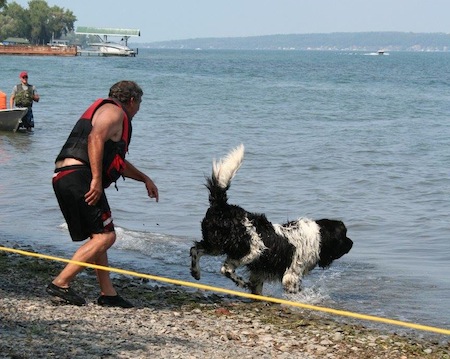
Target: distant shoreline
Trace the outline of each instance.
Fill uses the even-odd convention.
[[[328,51],[362,51],[373,52],[382,49],[388,52],[401,51],[426,52],[450,52],[450,34],[442,33],[421,33],[399,32],[366,32],[344,33],[283,34],[243,37],[217,38],[203,38],[137,43],[132,46],[143,48],[164,49],[206,49],[251,50],[305,50]]]

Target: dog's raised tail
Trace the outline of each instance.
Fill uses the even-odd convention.
[[[213,161],[213,172],[212,177],[216,180],[218,185],[223,189],[227,189],[229,186],[231,181],[240,167],[242,163],[244,155],[244,146],[245,145],[241,144],[230,152],[227,156],[218,161]]]
[[[211,205],[217,205],[227,203],[227,197],[226,192],[230,185],[231,181],[240,167],[242,163],[244,155],[244,145],[241,144],[230,152],[229,154],[218,161],[213,160],[212,176],[207,179],[207,183],[206,185],[210,192],[209,200]]]

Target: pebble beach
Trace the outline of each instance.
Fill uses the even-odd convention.
[[[420,333],[398,334],[393,330],[369,329],[360,322],[352,322],[281,305],[254,301],[202,291],[190,292],[178,286],[162,285],[124,276],[114,276],[114,282],[120,294],[135,304],[135,308],[127,309],[103,307],[94,304],[98,290],[94,270],[87,269],[72,283],[75,290],[86,297],[88,305],[80,307],[59,303],[45,293],[45,287],[54,275],[62,268],[64,264],[0,251],[1,280],[0,285],[0,358],[205,358],[333,358],[379,358],[400,359],[419,358],[442,359],[450,358],[449,337],[444,335],[424,336]],[[6,247],[14,247],[13,243],[5,243]],[[31,252],[30,248],[20,248]]]

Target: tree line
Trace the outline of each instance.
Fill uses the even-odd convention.
[[[6,0],[0,0],[0,41],[4,40],[9,37],[18,37],[27,39],[33,44],[46,44],[51,41],[52,37],[57,38],[61,38],[74,30],[74,24],[77,19],[73,12],[57,6],[50,7],[45,0],[30,0],[28,3],[28,8],[24,8],[15,2],[8,4]]]

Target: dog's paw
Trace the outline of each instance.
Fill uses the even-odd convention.
[[[191,276],[197,280],[200,280],[200,272],[193,269],[191,269]]]
[[[297,284],[295,285],[288,286],[284,288],[286,293],[291,294],[295,294],[299,293],[301,289],[300,287],[301,286]]]
[[[285,291],[289,294],[295,294],[299,293],[300,289],[299,291],[299,288],[295,288],[297,289],[290,289]]]
[[[256,284],[249,282],[247,282],[245,287],[252,293],[250,294],[258,295],[262,295],[262,284]]]
[[[197,249],[195,246],[190,249],[191,263],[191,269],[190,269],[192,277],[193,277],[197,280],[201,279],[200,278],[199,258]]]
[[[284,288],[285,292],[291,294],[297,294],[300,290],[300,286],[298,282],[292,282],[284,284]]]
[[[242,288],[252,291],[254,290],[255,286],[249,282],[243,282]]]

